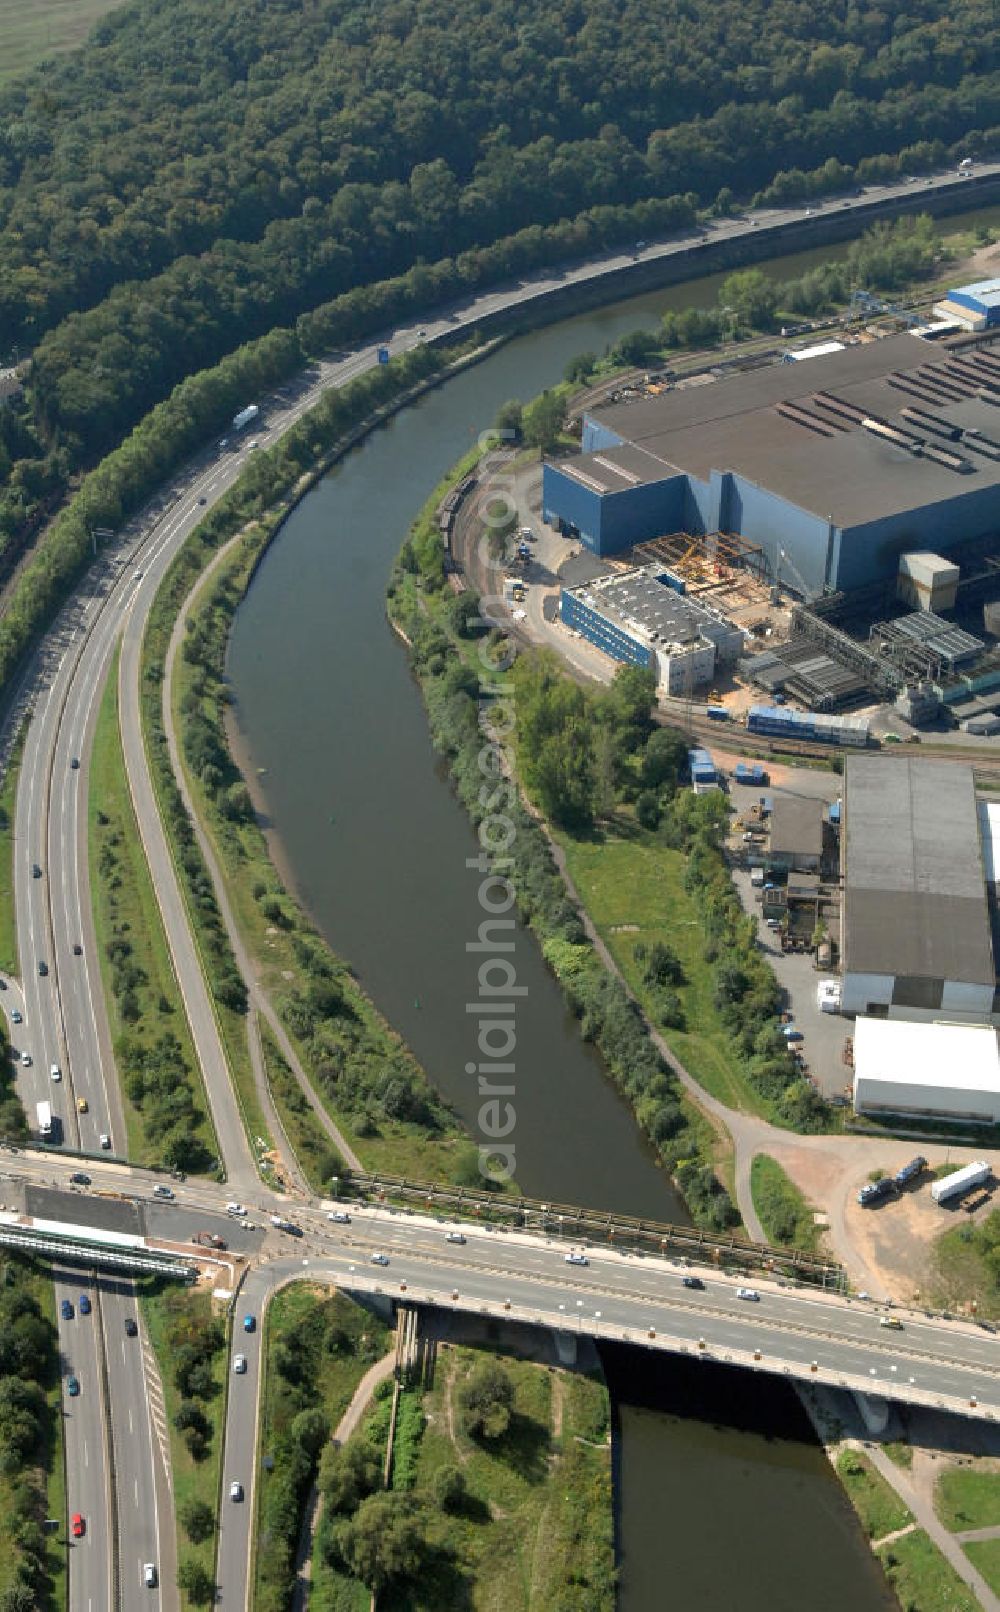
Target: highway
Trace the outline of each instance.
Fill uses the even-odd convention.
[[[93,720],[115,644],[122,640],[120,684],[122,729],[129,780],[227,1175],[233,1190],[260,1195],[256,1172],[227,1067],[215,1016],[156,807],[139,725],[138,684],[141,636],[159,581],[204,511],[239,477],[249,448],[238,438],[236,451],[220,455],[214,446],[182,470],[113,542],[77,596],[62,611],[33,660],[6,726],[5,743],[26,703],[33,706],[18,791],[15,836],[15,893],[23,998],[11,981],[2,1006],[23,1012],[25,1025],[11,1027],[13,1045],[30,1053],[34,1063],[18,1070],[18,1089],[32,1122],[38,1100],[50,1099],[68,1143],[97,1151],[102,1132],[124,1151],[125,1130],[96,958],[86,862],[87,785]],[[79,1475],[93,1468],[110,1430],[119,1482],[119,1554],[127,1606],[131,1567],[173,1523],[162,1516],[164,1476],[157,1487],[155,1440],[141,1378],[133,1378],[127,1392],[139,1396],[126,1416],[116,1390],[114,1410],[105,1404],[96,1376],[92,1392],[81,1394],[67,1423],[67,1470]],[[714,223],[664,243],[532,275],[396,330],[387,340],[394,354],[426,340],[452,337],[497,313],[615,273],[635,262],[699,253],[705,243],[771,233],[797,222],[805,246],[812,222],[798,206]],[[372,341],[348,356],[312,366],[306,385],[262,402],[263,424],[257,435],[272,442],[329,388],[343,384],[376,364],[378,343]],[[950,187],[967,191],[971,207],[979,185],[948,173],[910,185],[872,187],[861,197],[812,203],[814,219],[848,208],[860,217],[895,199],[919,205],[921,196]],[[106,1586],[89,1562],[111,1556],[106,1550],[77,1550],[71,1558],[71,1608],[108,1605]],[[104,1299],[88,1320],[95,1339],[103,1326],[109,1362],[120,1353],[119,1327],[125,1295]],[[109,1526],[100,1488],[89,1484],[95,1540]],[[978,167],[977,180],[1000,175],[998,164]],[[63,1071],[58,1083],[48,1077],[52,1063]],[[177,1603],[171,1585],[161,1604]],[[134,1504],[120,1503],[131,1483]]]

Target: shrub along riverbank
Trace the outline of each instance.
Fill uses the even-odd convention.
[[[475,1152],[401,1040],[383,1020],[342,961],[333,954],[277,875],[225,736],[224,649],[231,621],[261,555],[295,500],[355,430],[444,371],[452,356],[423,347],[327,395],[273,449],[257,453],[242,478],[193,533],[166,576],[151,613],[144,645],[143,718],[165,823],[209,966],[209,976],[234,1054],[245,1057],[245,995],[202,858],[170,768],[162,722],[161,693],[166,650],[177,613],[214,555],[231,537],[240,536],[198,597],[189,623],[175,681],[175,716],[185,766],[200,816],[212,839],[242,937],[322,1102],[371,1169],[457,1181],[478,1182]],[[317,1183],[336,1171],[339,1160],[313,1115],[297,1103],[279,1069],[271,1092],[289,1137],[303,1145],[301,1162]]]
[[[423,689],[434,746],[448,758],[456,791],[477,827],[499,811],[511,824],[504,853],[521,915],[534,933],[580,1024],[581,1035],[597,1047],[613,1080],[630,1102],[639,1122],[680,1187],[695,1220],[708,1227],[732,1226],[739,1217],[712,1167],[713,1133],[684,1097],[678,1081],[655,1048],[642,1015],[619,982],[600,962],[555,863],[543,830],[514,784],[499,777],[500,753],[494,746],[488,775],[480,760],[494,726],[507,728],[515,701],[519,741],[530,732],[538,761],[527,783],[550,809],[557,797],[577,820],[585,810],[584,780],[575,760],[593,719],[603,724],[602,746],[607,756],[633,757],[650,742],[652,690],[644,673],[624,668],[598,713],[577,703],[584,694],[545,663],[546,688],[531,692],[517,671],[512,675],[485,670],[503,663],[507,649],[500,633],[481,634],[473,600],[451,595],[441,585],[440,551],[435,551],[430,505],[424,511],[404,549],[389,586],[389,613],[409,642],[411,663]],[[560,727],[546,701],[551,693],[566,722]],[[491,694],[480,699],[480,676],[489,682]]]

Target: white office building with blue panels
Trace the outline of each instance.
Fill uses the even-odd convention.
[[[896,576],[901,553],[925,548],[942,555],[955,543],[1000,532],[1000,340],[967,338],[944,346],[905,333],[789,364],[780,364],[625,404],[596,407],[583,418],[582,455],[543,466],[543,519],[603,556],[674,532],[736,534],[764,551],[773,577],[801,593],[837,591]]]
[[[683,697],[712,680],[718,661],[735,662],[744,650],[744,633],[716,611],[677,592],[673,580],[658,567],[615,572],[573,588],[562,588],[560,611],[561,622],[617,661],[651,668],[656,674],[658,687],[666,694]]]

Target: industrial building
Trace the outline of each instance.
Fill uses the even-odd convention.
[[[946,1023],[913,1023],[859,1017],[855,1023],[853,1094],[856,1113],[905,1115],[993,1125],[1000,1122],[1000,1063],[996,1032],[992,1027]]]
[[[996,978],[980,828],[971,767],[910,757],[848,757],[842,812],[843,936],[843,1013],[893,1019],[988,1022],[992,1015]]]
[[[544,465],[543,519],[604,556],[671,533],[735,536],[760,548],[771,579],[806,598],[894,579],[901,554],[931,552],[945,559],[953,545],[995,533],[1000,493],[1000,345],[964,337],[931,344],[907,332],[791,363],[781,363],[630,402],[596,406],[583,416],[581,456]]]
[[[561,592],[560,616],[565,627],[577,632],[615,659],[650,668],[656,672],[658,686],[669,695],[686,696],[694,689],[711,682],[718,663],[734,663],[743,651],[743,631],[709,606],[685,596],[677,579],[655,566],[629,571],[615,572]]]
[[[943,301],[935,305],[933,312],[942,319],[955,321],[968,331],[979,331],[1000,325],[1000,279],[993,278],[950,290]]]
[[[822,863],[824,843],[824,807],[822,801],[775,792],[769,822],[769,842],[766,860],[769,870],[817,873]]]

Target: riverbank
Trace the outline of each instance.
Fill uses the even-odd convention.
[[[479,348],[446,362],[443,356],[424,354],[377,372],[316,407],[281,445],[255,460],[255,488],[235,490],[187,542],[168,574],[151,613],[144,644],[144,715],[150,752],[156,762],[164,823],[175,838],[175,858],[189,888],[189,909],[205,955],[221,960],[211,977],[250,1140],[261,1130],[243,1019],[257,998],[283,1047],[255,1072],[258,1084],[275,1070],[268,1092],[286,1140],[294,1142],[313,1189],[321,1191],[342,1161],[378,1170],[471,1183],[477,1179],[474,1156],[447,1108],[431,1092],[415,1060],[359,987],[349,969],[327,948],[299,904],[276,876],[247,787],[228,750],[224,655],[232,618],[289,509],[371,429],[483,353]],[[309,442],[308,469],[302,470],[300,444]],[[285,1074],[298,1072],[302,1102]],[[171,766],[169,737],[177,734],[177,754]],[[197,832],[187,818],[185,799],[193,807]],[[159,710],[160,690],[165,686],[168,710]],[[205,891],[215,884],[214,901],[206,908]],[[173,774],[181,766],[182,799]]]

